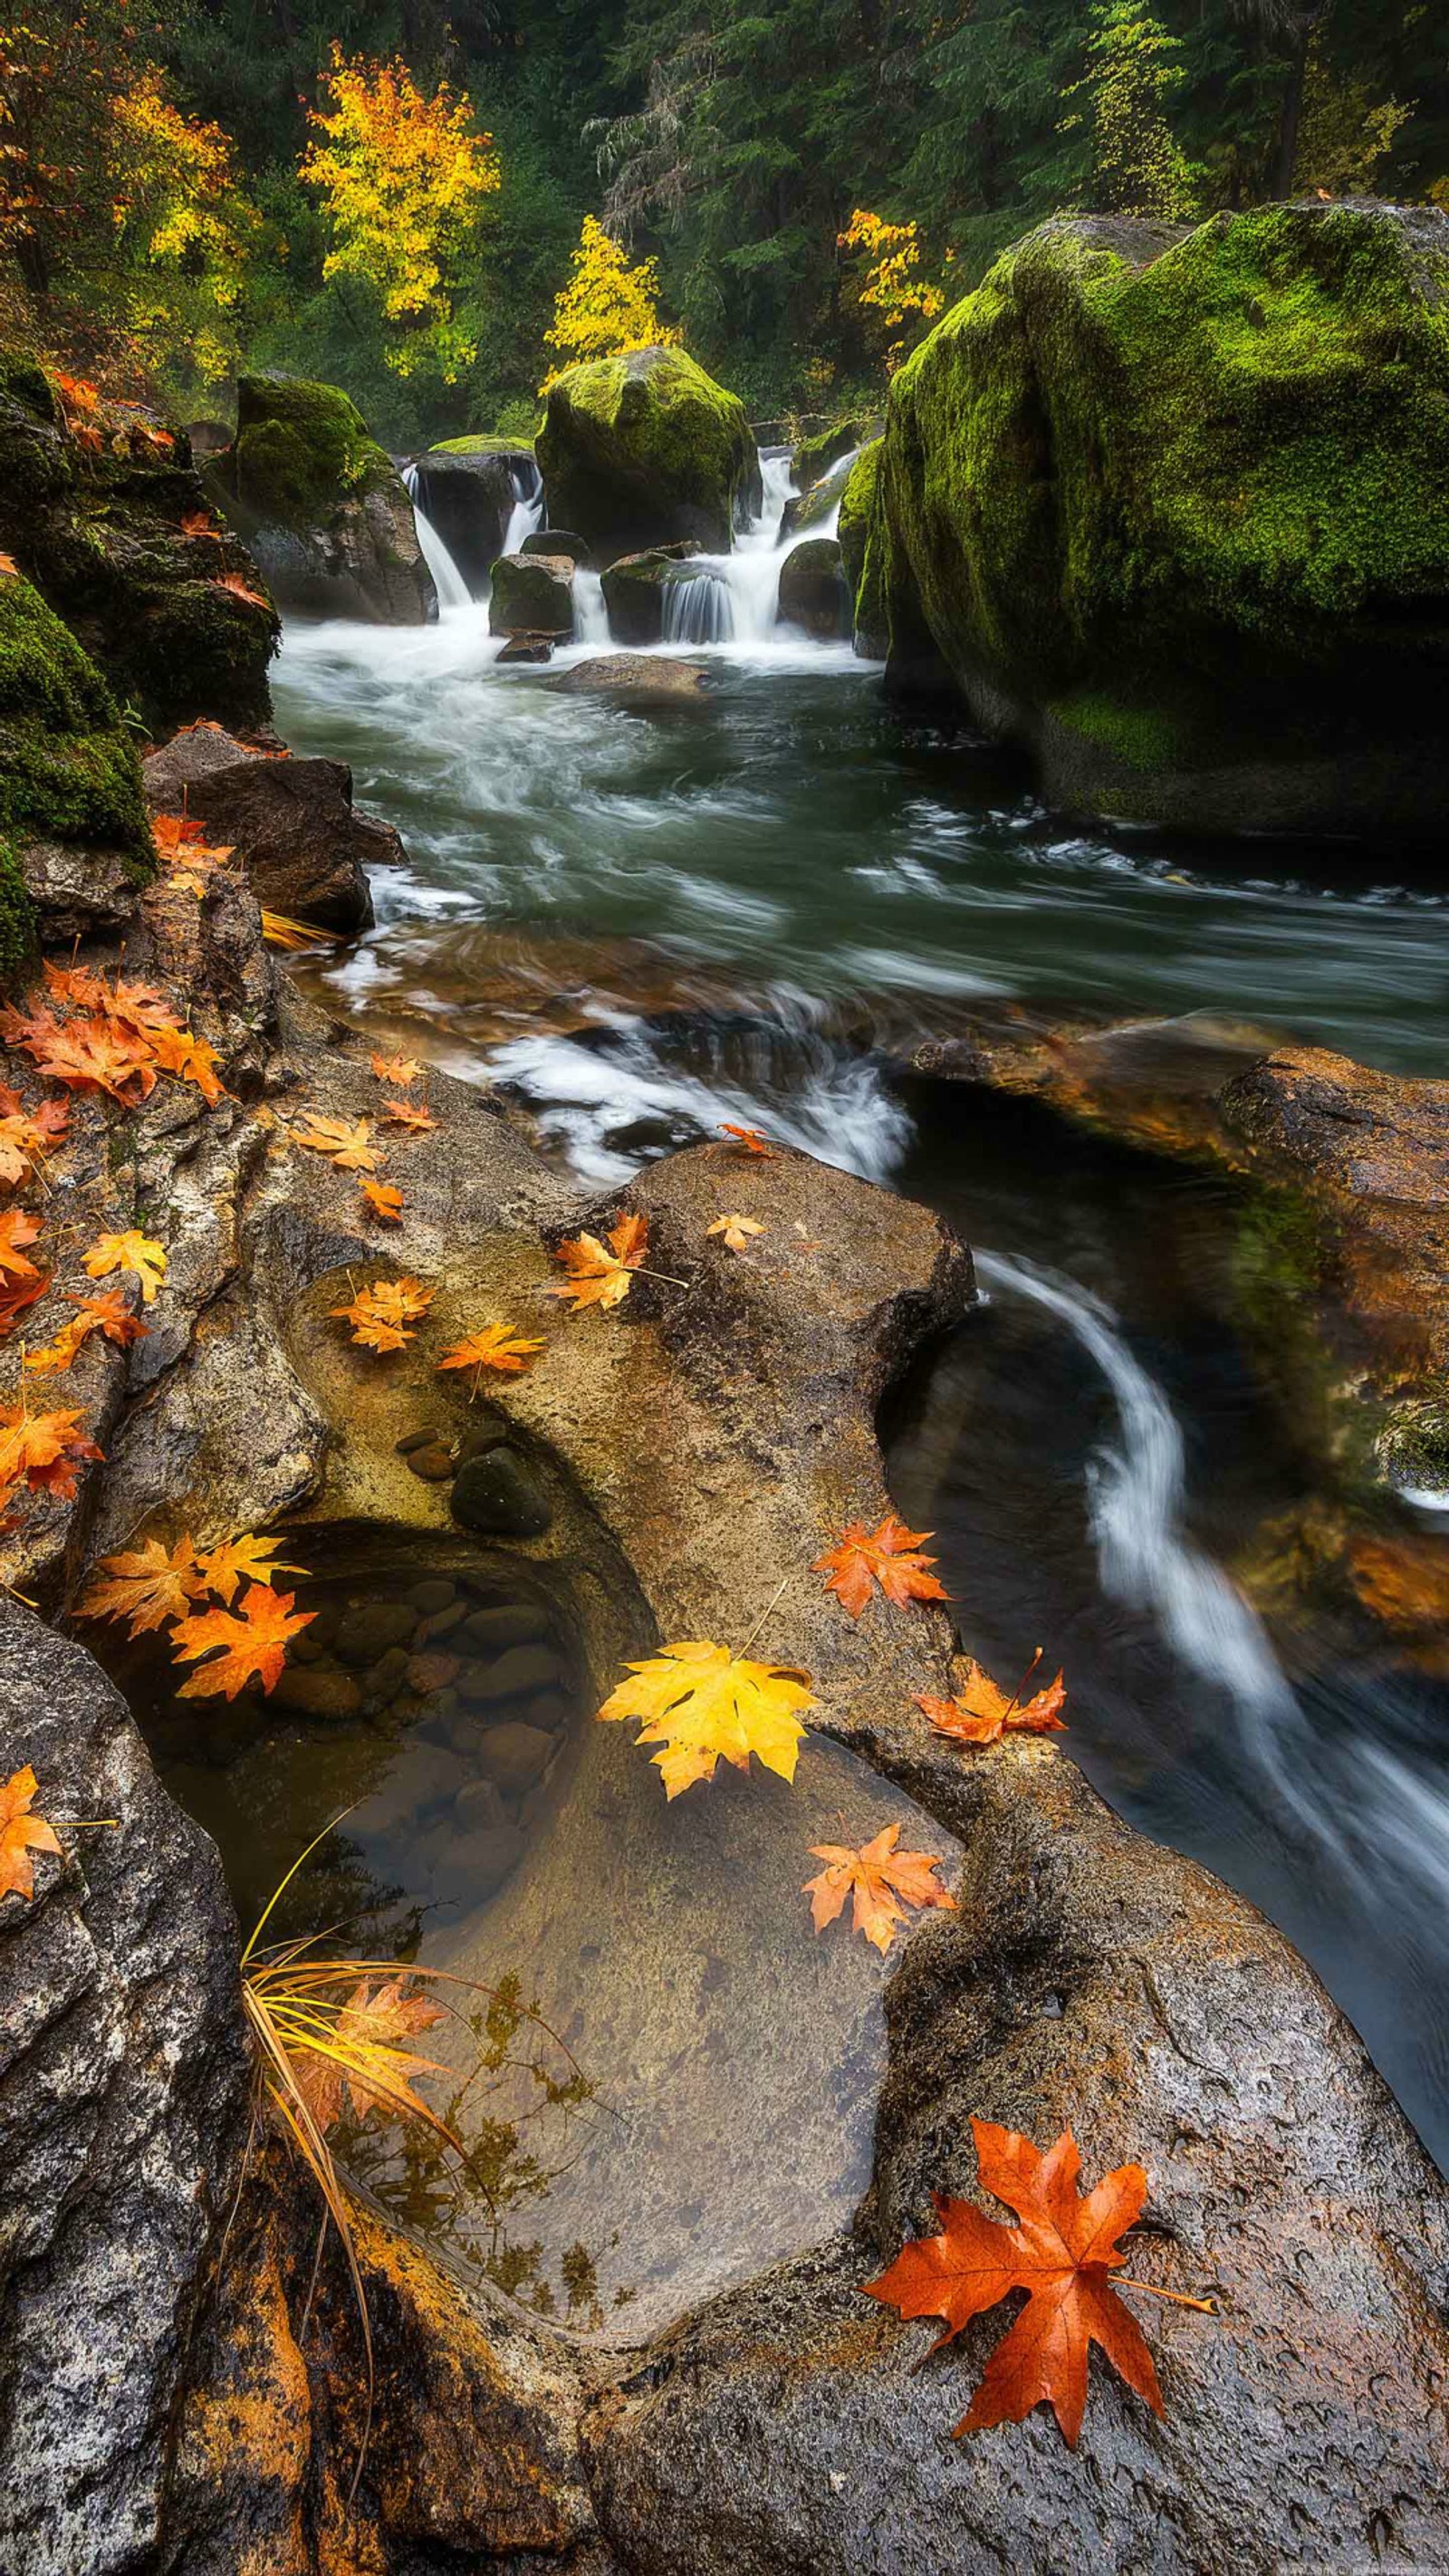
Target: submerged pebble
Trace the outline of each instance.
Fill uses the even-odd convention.
[[[469,1459],[460,1469],[452,1486],[451,1507],[455,1519],[464,1527],[487,1535],[526,1537],[543,1535],[551,1525],[552,1511],[540,1484],[517,1453],[505,1445]]]

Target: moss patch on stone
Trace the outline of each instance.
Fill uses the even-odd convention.
[[[829,470],[832,465],[879,437],[883,426],[881,415],[857,415],[838,422],[831,427],[799,442],[793,452],[793,475],[797,489],[803,492]]]
[[[878,437],[862,448],[850,471],[841,498],[837,529],[843,568],[855,607],[856,629],[866,629],[870,622],[861,612],[862,577],[865,569],[870,522],[876,495],[883,441]]]
[[[568,369],[550,389],[537,445],[550,517],[580,532],[603,560],[652,545],[690,538],[715,551],[729,548],[735,526],[759,501],[759,469],[755,443],[741,401],[721,387],[681,349],[654,347]]]
[[[499,455],[534,454],[533,440],[496,434],[470,434],[435,443],[425,453],[432,455]]]
[[[224,469],[234,498],[252,513],[304,533],[327,521],[342,499],[365,495],[369,489],[392,482],[395,470],[385,450],[373,439],[354,403],[338,387],[306,380],[259,376],[239,378],[237,432]]]
[[[137,747],[121,721],[114,699],[88,655],[27,580],[11,576],[0,581],[0,834],[11,844],[46,841],[101,845],[124,853],[139,879],[153,872],[154,855],[142,797]],[[7,910],[0,885],[0,930]]]
[[[8,839],[0,834],[0,987],[8,985],[18,969],[35,950],[37,931],[35,912],[25,887],[19,851]]]

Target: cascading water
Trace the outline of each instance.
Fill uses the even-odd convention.
[[[418,501],[419,471],[416,465],[410,464],[403,468],[402,478],[412,504],[419,545],[437,592],[440,611],[471,605],[471,595],[468,585],[438,531]]]
[[[609,626],[601,579],[598,574],[576,565],[571,580],[575,641],[580,644],[590,645],[608,644]]]
[[[780,541],[781,520],[792,488],[790,452],[782,449],[761,454],[762,505],[759,512],[739,534],[731,553],[699,556],[666,582],[663,597],[663,641],[693,646],[769,642],[776,626],[780,567],[785,550]]]
[[[520,551],[526,539],[536,533],[542,522],[544,503],[542,476],[536,463],[531,457],[520,456],[509,459],[515,497],[500,551],[506,556]]]

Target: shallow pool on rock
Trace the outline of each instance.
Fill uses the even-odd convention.
[[[905,1797],[825,1738],[807,1738],[793,1787],[755,1767],[746,1779],[729,1768],[670,1803],[632,1725],[597,1724],[584,1644],[560,1572],[457,1540],[365,1547],[359,1567],[333,1566],[324,1534],[302,1528],[286,1548],[319,1571],[282,1578],[314,1617],[271,1695],[184,1701],[162,1641],[98,1639],[174,1796],[216,1839],[245,1931],[308,1842],[341,1816],[291,1884],[267,1936],[319,1935],[334,1955],[415,1960],[463,1982],[436,1987],[449,2015],[414,2044],[449,2070],[429,2092],[469,2148],[473,2176],[461,2189],[429,2145],[371,2120],[345,2123],[334,2143],[359,2180],[447,2259],[579,2328],[638,2336],[846,2223],[869,2180],[875,2105],[885,2059],[882,1997],[893,1965],[841,1923],[816,1936],[804,1887],[816,1842],[859,1843],[898,1820],[905,1844],[953,1861],[953,1839]]]

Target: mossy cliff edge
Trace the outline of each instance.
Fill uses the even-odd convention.
[[[580,532],[601,564],[656,545],[691,539],[711,551],[728,550],[733,532],[760,504],[758,453],[741,401],[720,386],[681,349],[660,347],[589,362],[565,371],[550,388],[537,445],[550,522]]]
[[[873,527],[896,685],[908,687],[938,654],[976,721],[1037,751],[1049,797],[1087,810],[1206,829],[1428,833],[1443,826],[1449,766],[1437,717],[1449,654],[1449,218],[1434,210],[1339,202],[1217,216],[1193,230],[1124,217],[1055,220],[1009,251],[908,360],[893,384]]]

